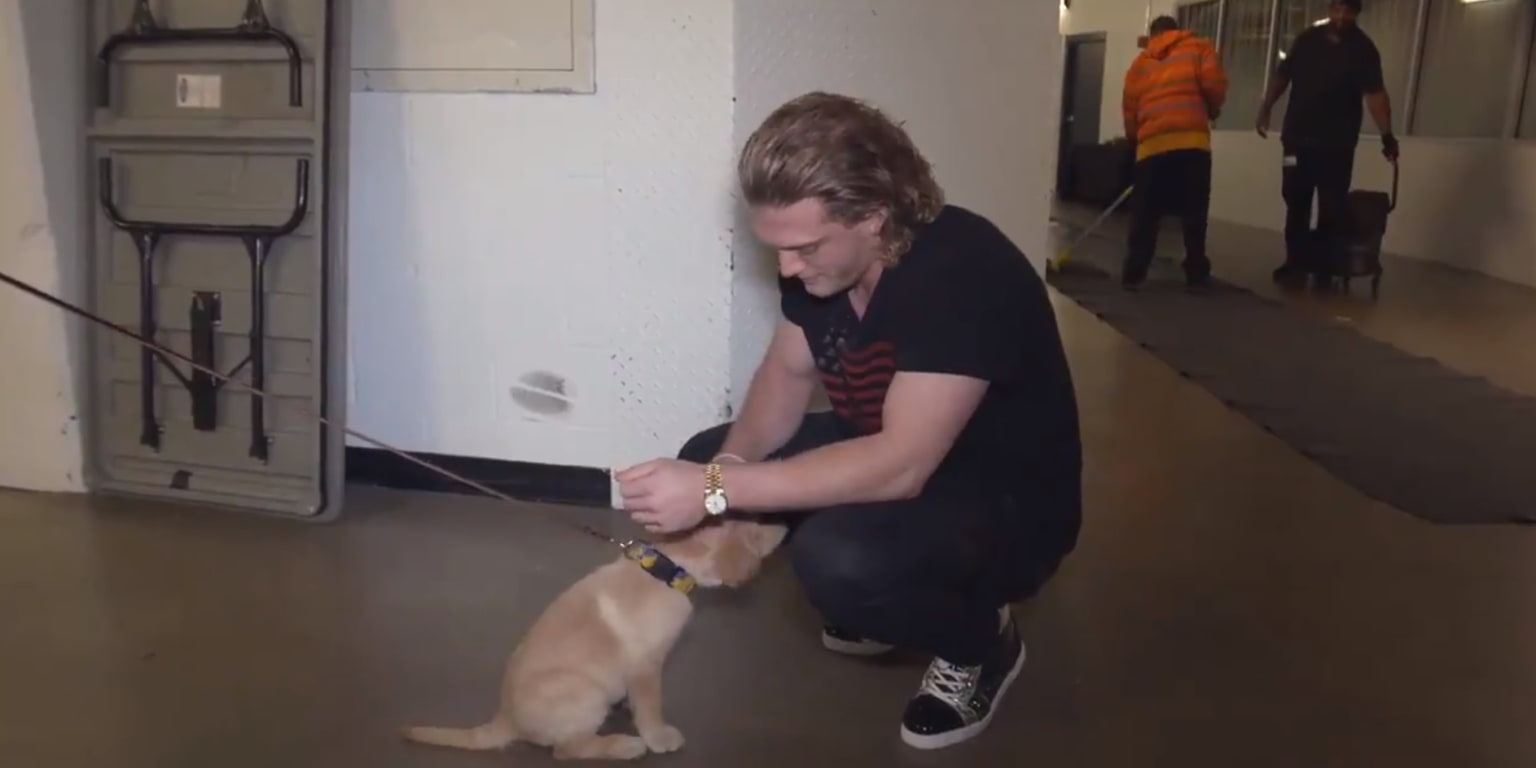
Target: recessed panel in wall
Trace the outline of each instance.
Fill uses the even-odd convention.
[[[353,86],[355,90],[408,91],[593,92],[593,0],[461,0],[430,3],[419,0],[371,0],[356,7],[353,20]]]

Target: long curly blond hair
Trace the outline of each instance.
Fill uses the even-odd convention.
[[[874,106],[852,97],[817,91],[798,96],[776,109],[749,137],[739,157],[737,172],[741,192],[747,206],[783,207],[811,198],[821,201],[831,219],[851,226],[882,210],[888,214],[880,235],[887,263],[893,263],[910,249],[916,228],[937,218],[945,203],[944,193],[933,177],[931,167],[902,127]]]

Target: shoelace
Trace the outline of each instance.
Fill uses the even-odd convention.
[[[958,665],[936,658],[930,665],[923,678],[922,689],[949,704],[960,707],[969,707],[968,698],[973,689],[980,672],[980,667],[969,667]]]

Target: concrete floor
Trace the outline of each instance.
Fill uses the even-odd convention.
[[[898,715],[922,667],[839,658],[820,649],[816,623],[780,559],[742,593],[709,595],[668,669],[667,714],[690,740],[681,753],[646,760],[674,766],[939,766],[1528,766],[1536,764],[1536,732],[1526,728],[1536,705],[1536,560],[1536,531],[1512,527],[1437,528],[1364,499],[1067,301],[1056,299],[1083,404],[1088,511],[1081,547],[1046,593],[1022,614],[1030,660],[989,734],[938,754],[909,750],[896,737]],[[518,745],[508,754],[471,754],[403,744],[396,731],[406,723],[474,724],[490,713],[506,651],[551,596],[611,553],[546,518],[559,515],[629,530],[616,513],[527,505],[515,510],[486,499],[354,489],[345,523],[321,528],[153,504],[3,492],[0,503],[0,765],[21,767],[532,766],[553,764],[545,752]],[[1366,331],[1445,347],[1459,366],[1516,382],[1536,382],[1536,368],[1488,339],[1495,327],[1536,328],[1536,296],[1472,277],[1448,278],[1403,267],[1389,277],[1382,305],[1372,310],[1299,298],[1301,311],[1353,312]],[[1224,275],[1267,272],[1257,236],[1225,229],[1212,240],[1257,256],[1217,261]],[[1441,316],[1459,319],[1425,335],[1421,324]],[[1465,296],[1466,307],[1444,309],[1446,296]]]
[[[1294,309],[1350,325],[1358,331],[1415,354],[1436,359],[1456,370],[1481,376],[1508,390],[1536,396],[1536,330],[1536,290],[1433,263],[1388,255],[1384,257],[1385,274],[1378,302],[1369,301],[1369,281],[1356,281],[1352,295],[1284,291],[1273,284],[1270,272],[1284,260],[1284,243],[1277,233],[1212,221],[1207,246],[1216,277],[1269,297],[1284,300]],[[1128,217],[1122,213],[1109,218],[1080,248],[1117,265],[1123,256]],[[1158,269],[1171,279],[1178,279],[1177,263],[1182,259],[1182,239],[1176,218],[1164,218],[1158,241]],[[1080,227],[1088,225],[1099,212],[1070,204],[1056,206],[1055,219]]]

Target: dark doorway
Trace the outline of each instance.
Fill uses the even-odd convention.
[[[1057,165],[1057,195],[1069,199],[1074,186],[1074,165],[1075,147],[1099,145],[1100,117],[1105,67],[1104,63],[1106,40],[1103,32],[1068,36],[1066,40],[1063,94]]]

